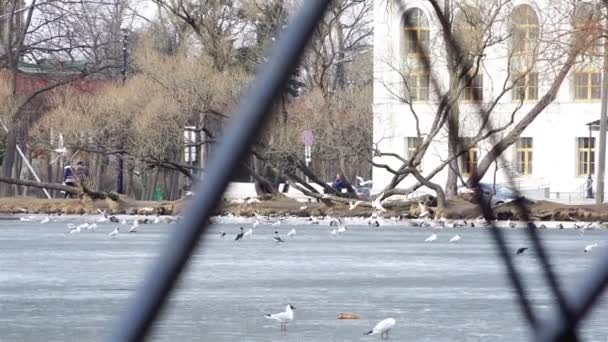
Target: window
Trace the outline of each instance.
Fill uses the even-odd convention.
[[[594,5],[588,2],[580,2],[575,10],[574,21],[574,34],[573,38],[576,43],[581,44],[584,49],[583,55],[600,55],[602,51],[602,42],[601,38],[602,28],[600,13],[602,12],[602,8],[594,8]]]
[[[464,100],[472,102],[481,102],[483,99],[483,78],[480,73],[471,79],[471,83],[465,86],[464,93]]]
[[[422,143],[422,138],[416,137],[406,137],[405,139],[406,147],[406,151],[405,157],[408,161],[412,158],[413,158],[414,154],[419,147]],[[417,167],[419,171],[422,171],[422,167],[420,163]]]
[[[601,99],[601,75],[599,72],[591,71],[584,71],[580,72],[576,72],[574,76],[575,96],[575,100],[583,100],[588,101],[597,100]]]
[[[513,100],[524,101],[533,100],[537,100],[538,96],[538,73],[529,73],[524,76],[516,76],[515,78],[513,90]]]
[[[469,148],[467,152],[461,157],[461,171],[463,176],[467,176],[471,175],[477,166],[478,160],[478,151],[476,146],[472,146],[474,147]],[[473,139],[469,138],[462,138],[462,148],[466,148],[471,145]]]
[[[404,34],[405,50],[408,56],[411,55],[421,55],[424,51],[428,51],[430,38],[430,32],[429,23],[424,13],[419,8],[413,8],[404,15],[403,26],[404,24]]]
[[[577,176],[587,176],[595,173],[595,138],[590,138],[577,138]]]
[[[484,27],[487,26],[483,21],[479,8],[466,5],[460,6],[454,21],[454,34],[465,52],[467,52],[471,55],[478,55],[482,50]]]
[[[539,24],[537,15],[533,8],[528,5],[520,5],[515,8],[512,13],[512,43],[514,55],[525,55],[527,56],[534,55],[539,41]]]
[[[196,163],[197,159],[196,147],[194,145],[196,142],[196,135],[195,131],[196,127],[192,126],[186,126],[184,132],[184,161],[188,164],[194,165]]]
[[[429,101],[429,74],[424,72],[416,74],[412,74],[408,77],[407,84],[408,97],[412,102],[419,101]]]
[[[532,175],[532,165],[533,151],[532,153],[533,145],[533,138],[529,137],[519,139],[516,145],[516,152],[517,172],[522,175]]]

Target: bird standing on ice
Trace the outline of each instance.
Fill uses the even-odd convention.
[[[396,323],[395,319],[393,318],[388,318],[381,321],[371,330],[363,334],[366,335],[371,335],[380,334],[382,340],[383,339],[388,339],[389,337],[389,332],[391,328],[393,328]]]
[[[291,305],[287,305],[285,310],[286,311],[275,314],[268,314],[264,316],[265,318],[269,319],[273,319],[279,322],[280,324],[281,330],[286,330],[287,328],[287,324],[292,321],[293,321],[294,317],[294,312],[292,311],[296,308],[295,307]]]
[[[344,226],[340,226],[337,231],[338,234],[342,234],[346,232],[347,228]]]
[[[257,219],[253,222],[252,226],[253,228],[257,227],[260,223],[261,222]]]
[[[119,231],[119,227],[115,227],[113,231],[108,234],[109,237],[114,238],[118,235]]]
[[[450,243],[457,242],[461,239],[461,238],[460,234],[457,234],[449,240]]]
[[[251,238],[253,233],[253,230],[251,228],[246,232],[244,233],[243,237],[247,237]]]
[[[278,233],[278,231],[275,231],[275,234],[273,238],[273,241],[278,243],[280,242],[284,242],[284,240],[282,240]]]
[[[138,225],[139,227],[139,222],[136,220],[134,220],[133,225],[130,227],[129,232],[130,233],[136,233],[137,231]]]
[[[434,232],[433,234],[429,236],[429,237],[424,240],[426,242],[431,242],[437,240],[437,236]]]
[[[338,235],[337,234],[337,232],[335,228],[331,231],[331,235],[334,236]]]
[[[244,234],[243,227],[240,227],[240,232],[236,235],[235,240],[236,241],[241,240],[243,238]]]
[[[273,223],[272,224],[271,226],[280,226],[281,225],[281,221],[280,220]]]
[[[47,216],[41,220],[40,224],[45,224],[50,222],[50,218]]]
[[[294,228],[290,230],[287,235],[288,237],[292,237],[296,235],[296,229]]]
[[[74,228],[70,229],[69,234],[76,234],[81,232],[81,230],[80,226],[76,227],[72,227]]]
[[[519,248],[516,253],[516,255],[519,255],[524,253],[528,248],[526,247],[521,247],[523,248]]]
[[[387,210],[382,206],[382,202],[381,200],[384,195],[384,193],[380,193],[372,203],[372,208],[376,209],[382,212],[386,212]]]
[[[598,246],[598,244],[596,243],[588,245],[584,248],[584,252],[586,253],[592,250],[593,248]]]

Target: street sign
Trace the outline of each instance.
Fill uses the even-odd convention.
[[[302,133],[302,141],[305,146],[312,146],[314,143],[314,136],[312,130],[304,130]]]

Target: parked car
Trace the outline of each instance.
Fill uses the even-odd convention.
[[[491,206],[494,206],[511,202],[519,198],[518,197],[515,191],[507,187],[497,184],[496,185],[488,183],[479,183],[478,185],[482,193],[483,197],[485,201],[491,200]],[[458,191],[460,193],[473,193],[474,191],[466,187],[460,187]]]

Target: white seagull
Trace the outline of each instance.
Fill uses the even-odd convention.
[[[353,210],[359,205],[363,203],[363,201],[355,201],[357,202],[352,203],[354,202],[349,202],[349,210]]]
[[[384,193],[380,193],[372,203],[372,208],[376,209],[382,212],[386,212],[387,211],[382,205],[382,204],[381,200],[384,195]]]
[[[273,241],[278,243],[283,242],[285,241],[283,240],[282,240],[278,233],[278,231],[275,231],[275,234],[273,238]]]
[[[155,217],[153,222],[154,224],[158,224],[160,223],[160,219],[159,215],[155,215],[157,216]]]
[[[115,227],[113,231],[108,234],[109,237],[114,238],[118,235],[119,231],[119,228],[117,227]]]
[[[261,222],[257,219],[253,222],[252,226],[253,228],[257,227],[260,223]]]
[[[93,231],[97,228],[97,225],[94,223],[93,223],[89,225],[87,223],[87,226],[85,228],[86,230]]]
[[[361,186],[365,186],[369,185],[373,183],[373,180],[364,180],[364,178],[359,176],[356,176],[357,180],[359,181],[359,185]]]
[[[430,217],[430,213],[425,205],[422,204],[422,202],[418,202],[419,209],[420,211],[419,218],[423,218]]]
[[[281,221],[280,220],[273,223],[272,224],[271,226],[280,226],[281,225]]]
[[[69,232],[69,234],[76,234],[81,232],[81,230],[80,226],[76,227],[73,227]]]
[[[288,237],[292,237],[296,235],[296,229],[294,228],[290,230],[287,235]]]
[[[280,324],[281,330],[286,330],[287,328],[287,324],[292,321],[293,321],[294,317],[294,315],[293,311],[295,307],[291,305],[287,305],[285,311],[283,312],[278,313],[274,314],[268,314],[264,316],[265,318],[269,319],[273,319],[279,322]]]
[[[598,246],[598,244],[596,243],[588,245],[584,248],[584,251],[585,253],[591,251],[593,248]]]
[[[331,235],[334,236],[338,235],[337,234],[337,232],[335,228],[331,231]]]
[[[76,228],[76,226],[72,223],[68,223],[67,226],[67,228],[71,230],[72,229]]]
[[[130,228],[128,232],[131,233],[136,233],[139,226],[139,223],[136,219],[135,221],[134,219],[133,224]]]
[[[243,237],[247,237],[251,238],[253,234],[253,230],[250,228],[249,230],[244,233]]]
[[[45,224],[50,222],[50,218],[47,216],[41,220],[40,223],[41,224]]]
[[[363,334],[366,335],[372,335],[379,334],[381,335],[381,339],[385,339],[384,338],[388,339],[390,329],[393,328],[396,323],[395,319],[393,318],[388,318],[381,321],[377,324],[375,326],[373,329]]]
[[[461,238],[460,234],[457,234],[449,240],[450,243],[454,242],[458,242]]]
[[[433,234],[429,236],[429,237],[424,240],[426,242],[431,242],[437,240],[437,236],[434,232]]]
[[[340,234],[345,233],[347,229],[345,226],[340,226],[337,231],[339,235]]]

